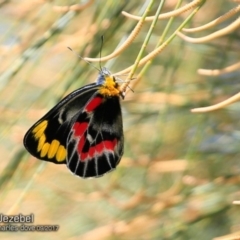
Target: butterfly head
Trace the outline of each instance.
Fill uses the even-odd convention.
[[[117,97],[122,96],[120,97],[124,98],[124,95],[120,88],[120,86],[116,80],[116,79],[107,68],[102,68],[100,71],[97,81],[97,84],[100,85],[99,92],[102,95],[107,98],[117,96]]]

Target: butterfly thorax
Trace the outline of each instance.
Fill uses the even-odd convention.
[[[97,84],[101,85],[98,91],[99,91],[99,93],[105,97],[112,97],[117,96],[118,98],[121,94],[120,86],[119,85],[116,81],[115,77],[112,75],[110,71],[109,71],[105,68],[103,68],[100,72],[97,80]]]

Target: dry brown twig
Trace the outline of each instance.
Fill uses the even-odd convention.
[[[240,17],[239,17],[232,23],[226,27],[220,30],[208,35],[204,37],[196,38],[192,38],[185,35],[179,32],[176,34],[184,40],[188,42],[195,43],[203,43],[208,42],[215,39],[228,34],[232,32],[240,27]]]
[[[220,109],[225,107],[239,100],[240,98],[240,93],[238,93],[233,96],[217,104],[206,107],[192,109],[191,112],[198,113],[204,112],[208,112]]]
[[[221,69],[198,69],[198,74],[202,75],[211,76],[217,76],[228,73],[235,71],[239,69],[240,69],[240,62],[238,62],[236,63],[231,65],[225,68]]]
[[[203,0],[194,0],[188,4],[175,10],[162,14],[159,15],[158,19],[169,19],[167,18],[178,16],[184,12],[185,12],[199,5],[202,1]],[[123,10],[122,14],[127,17],[131,19],[138,20],[142,19],[141,18],[140,16],[136,16],[128,13],[124,11]],[[145,21],[153,21],[155,16],[150,16],[145,18]]]
[[[240,11],[240,5],[238,5],[238,6],[232,9],[225,14],[210,22],[199,27],[193,28],[183,28],[182,30],[186,32],[196,32],[208,29],[217,25],[233,16]]]
[[[154,50],[143,58],[141,59],[138,66],[142,66],[152,59],[156,56],[161,52],[163,51],[163,50],[167,45],[168,44],[164,43],[163,44]],[[116,73],[116,75],[122,75],[129,72],[133,66],[132,64],[131,66],[121,71]]]

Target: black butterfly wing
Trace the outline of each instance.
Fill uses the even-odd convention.
[[[78,115],[82,110],[86,104],[99,89],[99,85],[93,83],[78,89],[71,93],[63,99],[44,116],[28,130],[23,140],[25,148],[35,157],[43,160],[53,162],[59,164],[66,163],[67,154],[67,139],[70,132],[73,124],[75,120]]]
[[[114,96],[106,98],[99,94],[97,94],[87,103],[83,110],[76,119],[71,128],[67,143],[67,153],[68,151],[67,164],[68,168],[75,174],[83,178],[92,177],[98,177],[116,168],[123,154],[123,133],[121,109],[119,96]]]

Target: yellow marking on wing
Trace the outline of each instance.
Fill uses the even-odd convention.
[[[48,158],[52,159],[50,158],[53,158],[55,156],[58,150],[60,143],[60,142],[54,139],[51,143],[48,151],[48,156],[47,154]]]
[[[47,158],[51,159],[55,157],[56,161],[61,162],[65,160],[66,158],[67,153],[66,149],[62,144],[61,146],[59,141],[55,139],[50,143],[46,142],[46,135],[44,134],[46,127],[47,129],[48,121],[46,120],[44,120],[33,129],[32,132],[35,138],[38,142],[38,144],[37,151],[40,152],[40,157],[44,157],[47,156]]]
[[[41,150],[40,157],[45,157],[47,155],[50,145],[47,141],[43,146]]]
[[[34,134],[35,139],[37,140],[38,139],[43,135],[44,135],[44,133],[45,129],[43,128],[41,129],[37,132]]]
[[[45,120],[43,121],[38,125],[34,128],[32,132],[33,132],[34,136],[36,139],[40,138],[43,134],[48,124],[48,122],[49,121]]]
[[[41,151],[41,150],[43,147],[46,141],[46,137],[44,133],[39,139],[38,141],[38,145],[37,150],[38,152]]]
[[[65,160],[66,158],[67,152],[64,146],[62,145],[60,145],[56,154],[56,160],[59,162],[61,162]]]
[[[104,84],[100,87],[99,92],[101,94],[104,96],[108,97],[115,96],[119,96],[120,92],[120,88],[118,84],[117,82],[116,84],[114,77],[112,76],[105,76],[105,80]]]

